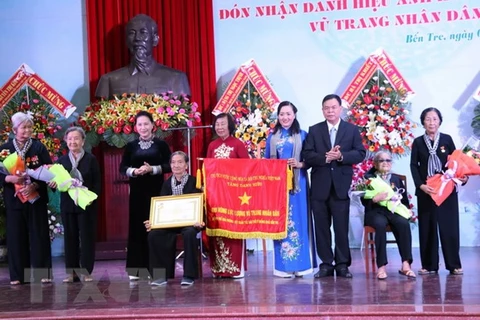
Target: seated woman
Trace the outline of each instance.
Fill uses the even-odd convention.
[[[386,267],[387,263],[386,248],[386,226],[390,225],[396,240],[402,261],[402,267],[399,271],[400,274],[411,278],[417,277],[411,268],[412,258],[412,245],[410,223],[407,219],[397,214],[393,213],[385,207],[377,203],[387,199],[387,192],[381,192],[374,196],[373,199],[362,199],[362,202],[365,207],[365,216],[364,225],[375,228],[376,263],[378,268],[377,279],[382,280],[387,278]],[[391,155],[387,152],[381,151],[374,156],[374,166],[370,171],[365,174],[365,178],[379,177],[391,184],[395,191],[403,189],[401,202],[408,208],[409,204],[408,196],[402,181],[398,175],[391,173],[392,163]]]
[[[148,233],[148,237],[150,264],[150,273],[153,280],[150,285],[157,286],[162,286],[167,284],[167,279],[174,279],[175,265],[176,241],[177,234],[182,234],[184,245],[184,274],[180,285],[185,286],[192,285],[198,276],[198,245],[197,232],[206,225],[203,223],[196,223],[192,226],[184,227],[151,230],[150,220],[144,221]],[[173,174],[170,178],[166,180],[162,187],[160,194],[162,196],[179,195],[193,193],[202,193],[202,191],[196,188],[196,178],[186,173],[188,166],[188,157],[183,151],[177,151],[171,154],[170,160],[170,164]]]

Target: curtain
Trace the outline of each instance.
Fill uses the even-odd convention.
[[[90,89],[90,96],[93,101],[96,87],[100,76],[106,73],[122,67],[129,63],[129,54],[125,41],[125,25],[134,16],[141,13],[151,16],[158,23],[159,44],[154,50],[153,55],[158,62],[163,64],[186,72],[190,83],[192,94],[192,99],[199,104],[202,115],[202,125],[210,124],[212,119],[211,112],[216,102],[216,86],[215,63],[213,31],[213,7],[212,0],[144,0],[140,1],[122,0],[87,0],[86,5]],[[205,142],[203,138],[212,136],[197,132],[193,145],[192,155],[201,157]]]
[[[208,125],[212,123],[212,116],[211,112],[216,102],[216,83],[213,26],[213,7],[212,0],[143,0],[139,1],[125,0],[86,0],[86,12],[89,67],[90,97],[92,102],[98,81],[101,75],[127,65],[130,59],[125,40],[125,24],[136,15],[141,13],[146,14],[153,18],[158,24],[159,44],[153,51],[154,58],[160,63],[185,72],[189,79],[192,95],[192,100],[198,103],[199,110],[202,114],[202,122],[196,125]],[[198,163],[197,158],[205,155],[207,146],[212,134],[211,129],[199,129],[192,132],[194,137],[191,143],[191,157],[192,173],[196,172]],[[179,150],[187,151],[181,140],[176,138],[182,133],[178,132],[168,141],[174,151]],[[99,218],[99,233],[104,225],[104,219]],[[94,153],[97,155],[103,151],[98,148]],[[101,211],[105,211],[105,205],[101,205]]]

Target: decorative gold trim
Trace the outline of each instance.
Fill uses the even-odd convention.
[[[149,218],[152,229],[192,226],[196,223],[203,223],[203,215],[204,197],[203,193],[196,193],[192,194],[169,196],[151,197],[150,218]]]
[[[207,227],[206,232],[207,235],[213,237],[222,237],[234,239],[265,239],[280,240],[284,239],[287,235],[287,231],[277,233],[259,232],[256,231],[252,232],[235,232],[222,229],[212,229]]]

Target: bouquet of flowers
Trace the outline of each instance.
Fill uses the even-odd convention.
[[[28,197],[23,195],[20,191],[26,185],[32,183],[27,174],[27,168],[25,162],[22,158],[18,156],[16,152],[15,153],[10,154],[6,157],[2,163],[2,167],[7,171],[7,174],[22,176],[26,179],[24,179],[25,182],[21,184],[17,183],[15,185],[15,195],[23,204],[27,201],[33,203],[40,197],[37,191],[32,192]],[[5,150],[1,151],[4,152]]]
[[[448,160],[446,164],[447,170],[442,174],[437,174],[427,179],[427,185],[433,188],[436,193],[432,194],[432,198],[438,206],[441,205],[457,186],[461,184],[458,178],[473,175],[480,175],[480,140],[473,136],[467,140],[467,142],[461,150],[455,150],[452,154],[448,156]]]
[[[59,123],[65,122],[65,118],[61,115],[47,102],[37,93],[27,88],[20,90],[2,110],[3,115],[0,124],[0,136],[5,143],[13,132],[12,131],[11,116],[18,111],[31,113],[34,125],[33,130],[32,137],[41,141],[46,147],[53,161],[57,161],[58,157],[67,153],[65,146],[62,142],[62,127]]]
[[[377,71],[354,102],[347,113],[347,121],[356,125],[360,128],[360,132],[363,143],[367,150],[367,156],[380,150],[390,151],[393,155],[401,156],[409,153],[411,149],[411,145],[414,139],[411,129],[417,125],[408,118],[410,107],[407,93],[404,89],[396,90],[381,71]]]
[[[89,190],[77,179],[72,178],[67,170],[60,164],[55,164],[49,167],[49,171],[56,176],[52,179],[57,185],[57,189],[61,192],[68,192],[69,196],[73,199],[75,204],[85,210],[87,206],[99,197],[93,192]]]
[[[365,183],[364,175],[373,167],[373,158],[369,158],[364,160],[360,163],[353,165],[353,169],[354,173],[352,178],[352,182],[350,190],[357,191],[363,191]]]
[[[31,178],[42,181],[47,182],[53,179],[54,175],[49,172],[46,167],[42,166],[36,169],[28,169],[28,160],[24,161],[18,156],[16,152],[10,154],[10,150],[5,149],[0,152],[0,156],[3,160],[0,164],[0,172],[4,174],[9,174],[23,176],[25,182],[22,184],[15,184],[15,188],[17,192],[16,195],[24,204],[27,200],[32,203],[36,201],[39,196],[38,192],[32,192],[27,198],[17,191],[21,189],[27,184],[31,183]]]
[[[243,141],[246,146],[248,151],[252,158],[257,158],[257,152],[260,151],[262,158],[266,145],[266,139],[271,132],[275,125],[275,121],[274,114],[276,110],[276,106],[269,106],[260,96],[254,87],[248,81],[243,90],[232,107],[230,112],[232,115],[236,124],[236,128],[235,137]]]
[[[408,208],[401,202],[403,190],[395,190],[389,184],[379,177],[374,178],[370,178],[368,183],[368,187],[365,191],[365,194],[362,196],[366,199],[372,199],[378,194],[382,192],[387,192],[387,200],[383,200],[377,203],[387,208],[393,213],[395,213],[407,219],[411,219],[412,215],[410,208]]]
[[[187,126],[190,127],[196,122],[200,121],[200,112],[197,111],[198,105],[190,100],[186,95],[176,96],[170,91],[161,95],[153,94],[124,94],[111,100],[101,100],[86,107],[84,114],[79,118],[78,123],[86,131],[88,143],[95,147],[102,140],[113,146],[120,148],[124,147],[128,142],[135,139],[135,116],[140,111],[146,111],[151,113],[154,121],[154,131],[157,137],[162,136],[162,132],[171,127]]]

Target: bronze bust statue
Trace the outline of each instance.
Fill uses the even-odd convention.
[[[139,14],[131,19],[127,24],[126,29],[126,42],[131,55],[131,60],[129,65],[106,74],[101,77],[97,86],[95,96],[101,98],[110,98],[114,95],[120,95],[126,93],[142,93],[151,94],[155,93],[160,94],[171,90],[175,95],[182,94],[190,95],[190,89],[187,77],[185,73],[175,69],[167,67],[156,62],[152,56],[153,47],[157,46],[159,41],[158,28],[156,23],[150,16],[143,14]]]

